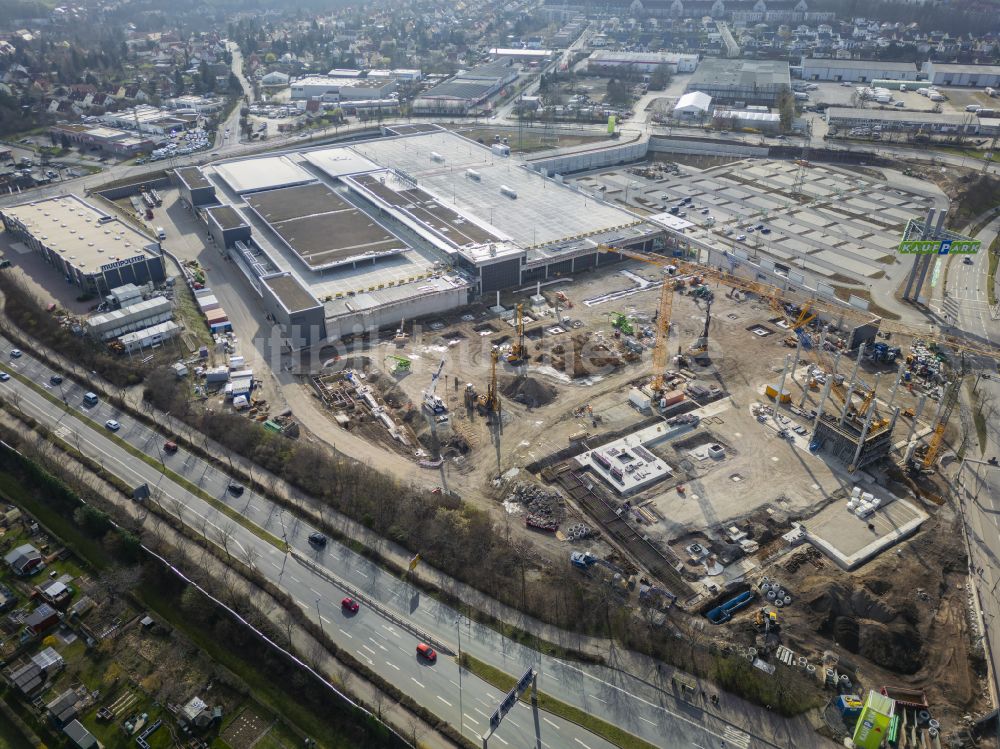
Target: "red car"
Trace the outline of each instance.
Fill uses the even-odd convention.
[[[429,662],[432,663],[436,662],[437,655],[433,648],[424,643],[419,643],[416,648],[417,655],[425,659]]]
[[[351,613],[357,613],[359,609],[359,604],[353,599],[349,597],[345,597],[341,603],[343,611],[344,610]]]
[[[170,453],[175,453],[178,451],[178,447],[176,443],[172,441],[168,441],[164,443],[163,448],[165,452]]]

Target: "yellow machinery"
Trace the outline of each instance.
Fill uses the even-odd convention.
[[[479,396],[478,403],[480,410],[486,413],[494,413],[499,414],[501,410],[501,402],[498,391],[497,380],[497,366],[500,356],[500,348],[494,347],[491,352],[491,363],[490,380],[485,394]]]
[[[925,471],[930,470],[936,459],[943,441],[944,433],[958,399],[962,377],[957,377],[951,384],[945,396],[945,400],[938,420],[935,426],[933,434],[921,461],[921,468]]]
[[[675,273],[700,275],[705,283],[714,282],[742,292],[754,294],[765,300],[777,299],[799,307],[809,306],[814,314],[825,314],[832,319],[850,321],[866,324],[878,319],[880,332],[902,335],[960,352],[1000,359],[1000,347],[985,343],[978,343],[961,336],[929,332],[923,329],[909,327],[893,321],[878,318],[872,313],[824,300],[812,299],[800,292],[790,289],[783,289],[766,283],[742,278],[718,268],[676,258],[600,245],[597,250],[606,253],[615,254],[662,267],[675,266]]]
[[[524,328],[523,305],[519,303],[516,307],[516,323],[515,327],[516,333],[516,339],[507,358],[508,363],[515,364],[521,364],[527,357],[527,353],[524,338]]]

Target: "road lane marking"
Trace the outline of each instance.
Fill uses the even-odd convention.
[[[301,581],[293,575],[290,575],[292,581],[298,584],[301,584]]]
[[[321,615],[320,617],[323,622],[331,625],[332,621],[326,617]]]
[[[413,677],[411,675],[411,680],[421,688],[425,688],[425,685],[420,682]]]
[[[452,703],[449,702],[439,695],[436,695],[437,699],[441,700],[443,703],[450,707],[452,707]]]
[[[559,730],[560,727],[546,717],[543,716],[543,720],[557,730]]]
[[[521,726],[513,720],[507,716],[506,721],[515,727],[521,730]]]
[[[374,665],[373,661],[364,653],[359,649],[356,649],[356,651],[363,659],[369,663],[369,665]]]
[[[508,742],[500,736],[496,734],[493,734],[493,737],[505,745],[509,745],[509,742]]]
[[[590,695],[591,698],[596,700],[604,704],[607,704],[607,701],[595,695]]]
[[[353,639],[353,635],[352,635],[341,628],[339,631],[350,639]]]
[[[314,588],[310,587],[310,591],[318,596],[322,596],[323,594],[319,591]]]
[[[724,741],[728,741],[743,749],[748,749],[751,739],[750,735],[727,724],[723,730]]]
[[[461,688],[459,684],[453,680],[449,678],[449,682],[453,684],[453,686],[460,688]]]
[[[466,720],[471,721],[473,724],[478,725],[479,721],[471,716],[467,714],[463,714]]]
[[[401,635],[393,628],[382,623],[381,627],[397,638]]]
[[[485,713],[477,708],[472,708],[483,717],[489,718],[490,716]]]
[[[641,716],[638,716],[640,719],[652,725],[656,725],[658,724],[654,721],[650,720]]]
[[[394,664],[388,661],[386,661],[386,664],[398,671],[400,670],[400,668]]]
[[[574,741],[584,747],[584,749],[589,749],[591,748],[578,738],[574,737]]]
[[[371,637],[368,637],[369,641],[373,643],[374,645],[382,650],[387,652],[387,648],[382,645]]]
[[[368,651],[373,655],[377,654],[376,653],[373,649],[362,643],[361,647]]]

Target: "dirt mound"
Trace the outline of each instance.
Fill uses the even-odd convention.
[[[499,385],[502,395],[512,400],[534,408],[544,406],[554,401],[558,391],[555,387],[531,377],[505,377],[499,378]]]

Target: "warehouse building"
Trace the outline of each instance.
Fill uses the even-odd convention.
[[[395,78],[380,78],[311,76],[291,82],[291,100],[319,100],[325,102],[334,102],[358,100],[375,100],[388,98],[391,93],[395,92],[397,87]]]
[[[920,72],[914,63],[879,61],[881,60],[852,60],[805,58],[802,61],[802,79],[812,81],[825,81],[869,83],[878,79],[905,81],[916,81]]]
[[[829,126],[842,131],[858,128],[880,128],[884,131],[936,134],[990,135],[995,134],[997,120],[981,120],[972,113],[955,114],[863,108],[841,108],[831,107],[826,110],[826,119]]]
[[[128,225],[101,211],[75,195],[63,195],[13,206],[0,208],[0,216],[7,231],[18,241],[38,253],[68,282],[76,284],[83,292],[103,296],[112,289],[130,283],[140,285],[151,282],[158,285],[166,280],[166,271],[159,243]]]
[[[62,124],[51,127],[49,132],[55,139],[86,148],[97,148],[106,153],[123,157],[151,151],[155,146],[152,140],[132,132],[112,127],[100,126],[96,127],[77,124]]]
[[[749,110],[734,110],[716,109],[713,114],[713,125],[721,129],[737,130],[742,129],[751,129],[768,133],[779,133],[781,128],[780,114]]]
[[[250,235],[225,246],[263,308],[283,327],[296,346],[328,337],[398,325],[400,320],[440,314],[465,305],[479,295],[579,272],[621,260],[620,256],[598,252],[600,244],[643,249],[661,246],[665,230],[595,196],[586,195],[510,156],[506,149],[489,147],[433,125],[399,125],[381,138],[284,154],[237,159],[202,168],[205,179],[216,185],[226,212],[212,206],[198,212],[211,232],[213,222],[240,227]]]
[[[717,103],[734,105],[739,108],[748,105],[759,105],[776,106],[783,93],[790,90],[790,73],[788,63],[784,61],[705,58],[699,65],[686,86],[686,92],[702,92],[709,95]]]
[[[501,59],[496,61],[482,64],[468,71],[463,72],[433,87],[415,99],[412,106],[414,114],[438,114],[463,115],[483,104],[491,97],[500,92],[503,88],[517,79],[519,70],[512,65],[510,59]]]
[[[251,236],[251,228],[248,222],[235,209],[228,205],[205,208],[209,230],[218,248],[233,247],[236,243],[249,241]]]
[[[184,167],[175,170],[173,174],[179,189],[181,198],[194,207],[216,203],[215,189],[214,185],[206,179],[197,167]]]
[[[923,77],[935,85],[957,86],[964,87],[1000,87],[1000,65],[981,65],[940,63],[929,61],[924,63],[922,71]]]
[[[698,66],[698,56],[693,54],[685,54],[662,52],[637,52],[602,50],[596,50],[587,59],[587,69],[589,73],[615,73],[630,72],[648,74],[653,72],[662,66],[666,66],[672,74],[694,72]]]

